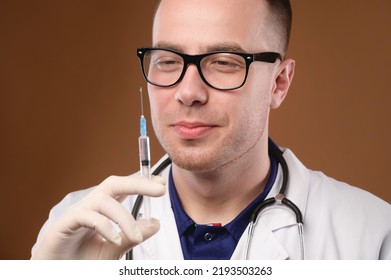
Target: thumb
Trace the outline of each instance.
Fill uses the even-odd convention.
[[[141,232],[142,237],[142,241],[140,242],[141,243],[148,239],[152,236],[157,233],[160,228],[160,221],[154,218],[151,218],[150,222],[144,219],[138,220],[135,223],[136,228],[137,226],[137,231]],[[121,239],[121,243],[120,247],[115,246],[122,252],[118,255],[122,255],[124,254],[131,249],[139,244],[139,243],[138,243],[130,242],[126,237],[122,231],[120,234],[122,238]],[[115,254],[115,255],[119,253],[118,252],[113,254]]]
[[[136,225],[139,229],[141,232],[143,237],[143,241],[147,240],[149,238],[156,233],[157,233],[160,228],[160,224],[159,220],[155,219],[156,218],[151,218],[149,221],[142,219],[136,221]]]

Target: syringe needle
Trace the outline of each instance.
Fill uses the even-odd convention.
[[[139,90],[140,94],[141,108],[141,115],[143,116],[144,115],[143,108],[143,91],[141,86]]]

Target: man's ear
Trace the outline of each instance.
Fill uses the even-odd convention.
[[[279,107],[282,103],[287,95],[288,91],[293,79],[295,67],[295,61],[292,59],[286,59],[280,63],[275,79],[274,85],[272,93],[270,105],[271,109],[275,109]]]

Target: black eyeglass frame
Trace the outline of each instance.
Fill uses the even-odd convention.
[[[192,64],[196,65],[199,74],[204,83],[213,88],[219,90],[225,90],[225,91],[238,89],[244,85],[247,79],[249,68],[252,62],[258,61],[262,62],[271,63],[275,63],[278,59],[282,61],[282,57],[279,53],[273,52],[250,53],[246,53],[226,51],[221,51],[205,53],[206,54],[192,55],[184,54],[170,49],[162,48],[137,48],[137,55],[140,61],[141,66],[143,75],[146,81],[151,84],[160,87],[170,87],[175,85],[179,83],[183,78],[186,72],[188,65]],[[201,61],[206,57],[212,55],[218,54],[221,53],[225,53],[238,55],[244,58],[246,65],[246,71],[245,76],[243,82],[239,86],[231,88],[219,88],[212,85],[206,80],[202,72],[201,65]],[[171,84],[167,85],[161,85],[153,82],[149,80],[145,72],[144,63],[144,57],[147,52],[159,50],[171,52],[181,57],[184,63],[181,75],[179,76],[178,80]]]

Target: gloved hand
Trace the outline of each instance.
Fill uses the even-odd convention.
[[[165,193],[165,178],[155,176],[150,180],[135,176],[120,177],[112,176],[105,180],[84,198],[70,207],[60,219],[49,225],[43,236],[38,242],[31,259],[118,259],[130,249],[150,237],[158,231],[160,226],[158,220],[154,219],[148,225],[145,220],[135,220],[132,216],[120,203],[129,195],[141,194],[154,197],[161,196]],[[112,222],[119,226],[120,232],[114,228]]]

